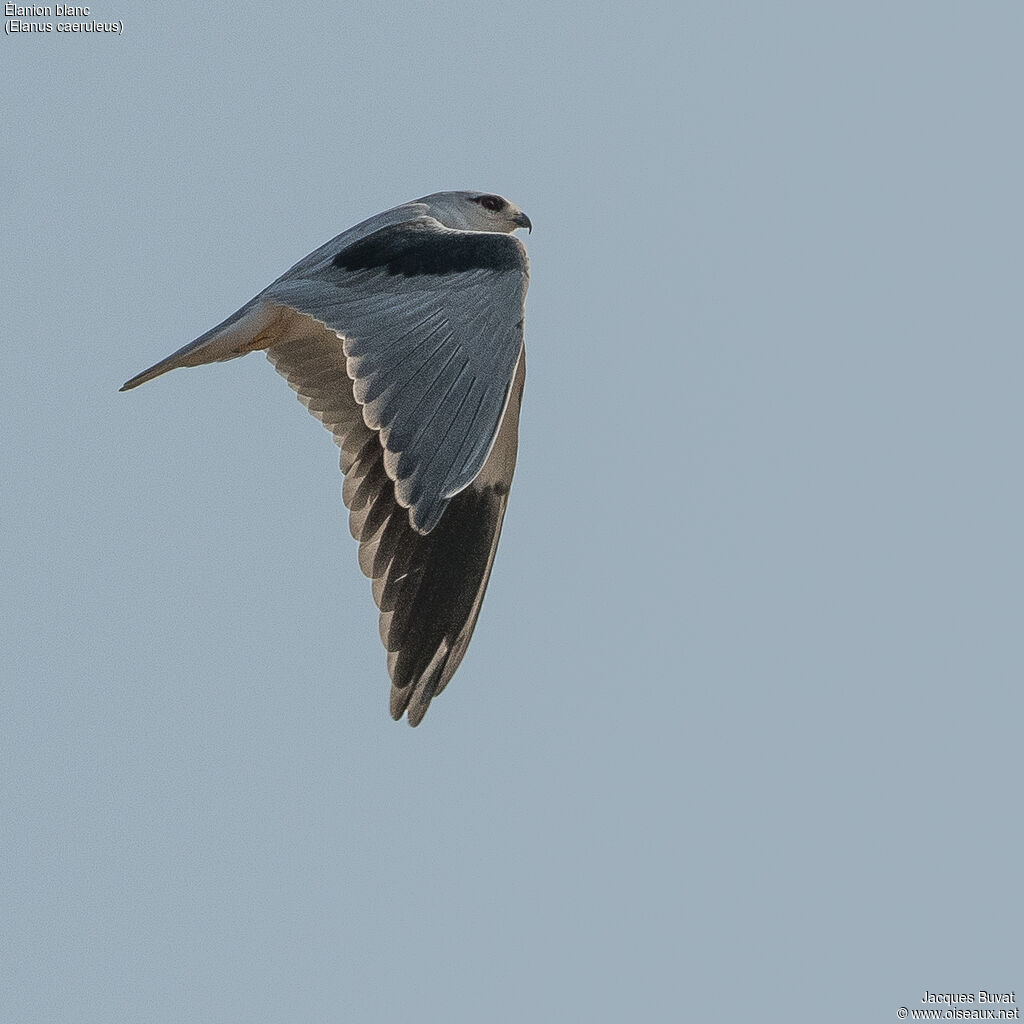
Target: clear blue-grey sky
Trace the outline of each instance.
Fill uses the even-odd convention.
[[[1021,470],[1024,9],[1017,3],[362,4],[124,4],[103,0],[90,18],[123,22],[123,35],[7,34],[1,44],[0,256],[3,285],[0,650],[0,1020],[14,1024],[178,1024],[188,1022],[887,1021],[931,992],[1021,991],[1021,719],[1024,485]],[[518,471],[491,588],[466,662],[418,731],[391,721],[375,609],[348,533],[334,444],[261,355],[171,375],[124,395],[120,383],[221,320],[317,244],[383,208],[444,187],[500,191],[532,217],[527,380]]]

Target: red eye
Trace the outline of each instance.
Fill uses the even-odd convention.
[[[492,195],[484,195],[475,200],[486,209],[493,212],[497,212],[504,208],[505,202],[500,197]]]

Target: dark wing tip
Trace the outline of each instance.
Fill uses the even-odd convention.
[[[433,698],[441,693],[460,665],[475,626],[489,577],[507,498],[493,487],[472,485],[454,497],[433,531],[413,538],[408,526],[385,541],[390,551],[377,550],[388,566],[387,575],[397,581],[394,590],[382,595],[381,606],[390,608],[391,618],[384,638],[392,684],[390,711],[396,721],[405,713],[411,726],[420,724]]]

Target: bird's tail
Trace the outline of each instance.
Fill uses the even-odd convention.
[[[127,381],[119,390],[124,391],[130,390],[171,370],[181,367],[196,366],[237,357],[270,344],[273,340],[269,337],[264,345],[260,343],[260,337],[275,319],[272,310],[260,300],[254,299],[226,320],[201,336]]]

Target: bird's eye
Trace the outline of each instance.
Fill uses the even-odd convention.
[[[493,195],[484,195],[475,200],[486,209],[493,212],[497,212],[503,209],[506,204],[504,200],[497,196]]]

